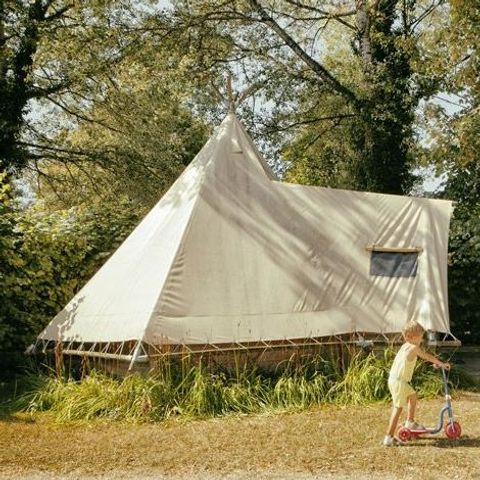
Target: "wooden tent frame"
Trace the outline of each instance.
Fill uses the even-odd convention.
[[[32,353],[42,353],[47,356],[51,351],[64,356],[77,356],[85,359],[106,360],[121,362],[129,365],[127,371],[132,371],[138,366],[146,368],[152,363],[163,358],[177,358],[218,354],[234,356],[239,353],[256,355],[279,350],[303,352],[307,355],[314,349],[321,349],[325,347],[331,347],[348,346],[356,348],[384,348],[388,345],[398,345],[404,341],[400,333],[391,334],[360,332],[355,332],[342,335],[333,335],[325,337],[313,337],[297,339],[263,340],[248,342],[234,342],[222,344],[215,344],[211,343],[199,344],[170,343],[166,341],[160,345],[151,345],[142,341],[134,340],[119,342],[60,342],[49,340],[37,340]],[[460,346],[461,342],[451,333],[446,333],[439,339],[427,339],[427,346],[435,348],[455,348]]]

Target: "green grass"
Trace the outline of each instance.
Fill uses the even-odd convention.
[[[388,349],[380,356],[361,352],[352,356],[347,369],[343,370],[334,361],[318,357],[292,358],[280,365],[276,372],[265,374],[252,367],[237,365],[233,371],[211,372],[201,364],[193,365],[187,360],[177,363],[166,360],[150,375],[131,374],[120,380],[95,371],[80,380],[43,374],[31,374],[22,380],[27,384],[23,393],[9,400],[10,410],[26,412],[49,412],[57,422],[88,420],[96,418],[129,421],[161,421],[171,417],[200,418],[233,414],[272,413],[283,411],[300,411],[325,404],[346,405],[359,405],[389,400],[387,381],[389,369],[394,355],[393,350]],[[432,397],[442,392],[442,384],[439,372],[418,361],[413,383],[421,398]],[[465,374],[455,369],[450,374],[451,387],[467,388],[473,385]]]

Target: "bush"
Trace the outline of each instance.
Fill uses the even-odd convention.
[[[450,312],[452,331],[465,344],[480,344],[480,297],[478,293],[480,289],[480,162],[470,164],[467,168],[456,168],[450,173],[444,196],[457,201],[455,207],[450,229],[449,245],[450,257],[448,276]]]
[[[0,375],[4,377],[13,374],[18,366],[24,365],[25,359],[23,353],[26,347],[34,341],[36,336],[95,272],[132,229],[138,218],[138,211],[126,202],[120,202],[116,206],[100,205],[96,208],[86,208],[78,207],[50,212],[43,211],[41,203],[26,210],[15,209],[7,195],[8,188],[5,184],[0,191]]]

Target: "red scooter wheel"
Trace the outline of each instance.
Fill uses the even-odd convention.
[[[445,428],[445,433],[447,437],[453,439],[457,438],[461,436],[461,427],[459,423],[458,422],[454,422],[452,423],[448,423]]]
[[[408,442],[411,438],[412,436],[411,432],[408,428],[404,427],[400,427],[400,428],[397,433],[398,438],[402,441],[404,442]]]

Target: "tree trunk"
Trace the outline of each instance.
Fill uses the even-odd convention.
[[[279,36],[285,43],[313,72],[322,86],[328,86],[332,91],[343,97],[356,114],[358,121],[354,123],[350,131],[350,139],[356,150],[356,157],[350,166],[353,183],[357,189],[388,193],[400,194],[407,193],[411,189],[412,180],[409,170],[408,147],[407,142],[412,135],[413,113],[416,103],[410,94],[408,85],[412,74],[409,63],[409,54],[396,44],[400,29],[394,27],[399,0],[356,0],[355,19],[356,42],[355,53],[360,57],[363,67],[363,80],[358,89],[352,90],[338,79],[323,65],[311,57],[267,11],[258,0],[249,0],[250,6],[259,16],[261,21]],[[321,8],[310,4],[291,1],[299,8],[325,15]],[[405,28],[400,31],[405,35]]]
[[[8,49],[5,36],[4,25],[4,7],[3,0],[0,0],[0,95],[2,99],[0,105],[0,169],[12,173],[19,170],[25,166],[27,159],[25,152],[17,143],[24,121],[23,117],[30,96],[29,92],[32,87],[29,83],[28,76],[32,67],[39,40],[39,22],[43,20],[47,7],[39,0],[29,4],[26,16],[26,27],[21,35],[19,49],[14,51],[12,60],[8,61]]]
[[[409,165],[407,141],[412,135],[413,114],[414,104],[409,91],[408,83],[412,74],[407,55],[397,47],[396,40],[398,36],[393,27],[395,22],[397,0],[378,0],[375,11],[365,0],[358,0],[356,17],[357,27],[358,52],[363,64],[363,83],[362,87],[363,97],[354,107],[357,111],[359,120],[353,133],[353,139],[359,151],[359,158],[352,172],[355,178],[355,183],[360,189],[385,193],[402,194],[408,193],[412,183],[412,178],[409,172]]]

